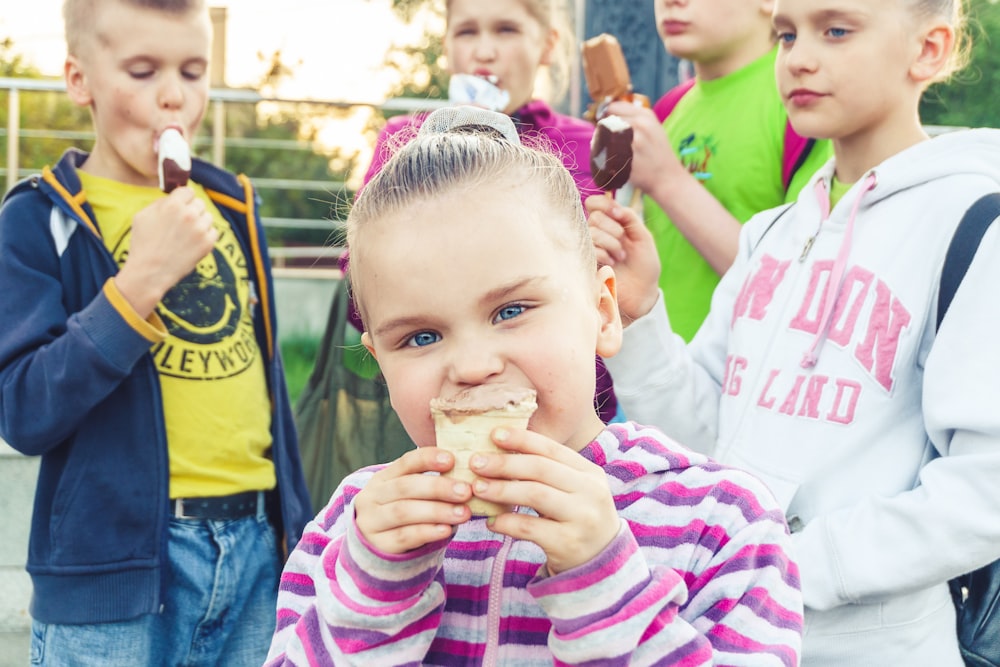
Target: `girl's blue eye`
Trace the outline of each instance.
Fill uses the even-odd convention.
[[[778,34],[777,38],[780,43],[787,45],[794,43],[795,39],[795,34],[788,32],[782,32]]]
[[[503,321],[515,318],[526,311],[526,307],[520,304],[512,304],[501,308],[497,313],[495,321]]]
[[[439,341],[441,338],[439,334],[429,331],[424,331],[411,335],[407,341],[407,346],[422,347],[427,346]]]
[[[843,38],[848,34],[848,30],[841,28],[830,28],[828,32],[831,37],[836,38]]]

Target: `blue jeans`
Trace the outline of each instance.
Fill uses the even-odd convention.
[[[264,662],[275,626],[277,588],[281,565],[275,534],[262,509],[258,515],[230,521],[217,521],[171,518],[169,523],[168,570],[162,612],[122,622],[87,625],[59,625],[32,623],[31,664],[49,667],[86,667],[205,666],[258,667]]]

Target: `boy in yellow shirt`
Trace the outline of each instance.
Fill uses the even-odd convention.
[[[91,109],[97,138],[89,155],[71,148],[55,167],[14,187],[0,212],[0,312],[9,325],[0,334],[0,435],[22,453],[42,456],[27,563],[32,579],[33,653],[45,665],[260,665],[274,626],[277,584],[285,550],[291,551],[311,515],[276,340],[273,288],[255,192],[248,180],[194,159],[190,183],[165,194],[157,185],[157,143],[163,130],[173,128],[190,142],[207,108],[211,30],[207,7],[201,0],[67,0],[64,10],[68,51],[64,74],[70,99]]]

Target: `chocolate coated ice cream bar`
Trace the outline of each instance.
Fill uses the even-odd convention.
[[[607,107],[611,102],[624,101],[648,108],[651,106],[648,96],[633,92],[628,66],[618,40],[612,35],[604,33],[584,42],[582,48],[582,62],[589,92],[593,101],[584,114],[585,119],[595,122],[607,115]]]
[[[608,192],[620,189],[628,183],[631,171],[633,131],[630,125],[619,116],[609,115],[598,121],[591,143],[590,166],[594,183],[601,189]]]
[[[597,103],[608,98],[619,99],[630,93],[632,88],[629,70],[619,42],[613,35],[604,33],[583,42],[582,49],[582,60],[584,73],[591,98]]]
[[[158,158],[158,171],[160,188],[167,193],[180,186],[186,185],[190,177],[191,165],[190,151],[187,143],[179,131],[174,128],[168,128],[161,133],[157,146]]]

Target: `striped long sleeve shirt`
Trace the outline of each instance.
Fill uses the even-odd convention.
[[[580,453],[604,469],[622,521],[617,537],[592,561],[553,576],[546,575],[544,552],[535,544],[493,533],[482,518],[474,518],[460,526],[453,537],[401,555],[381,554],[364,540],[353,521],[352,500],[377,468],[367,468],[346,478],[323,511],[311,523],[287,563],[280,584],[276,628],[267,665],[525,665],[721,665],[798,666],[802,626],[802,607],[797,567],[788,555],[790,540],[782,513],[763,484],[741,471],[718,464],[669,440],[656,430],[629,423],[611,425]]]

